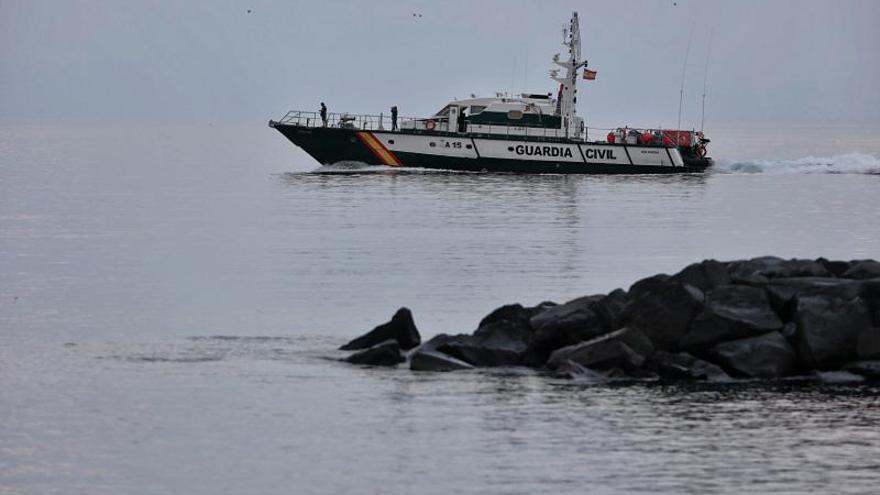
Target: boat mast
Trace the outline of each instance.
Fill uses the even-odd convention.
[[[560,83],[561,89],[557,106],[557,115],[561,116],[565,126],[568,127],[576,116],[576,94],[577,74],[579,69],[588,63],[580,59],[581,45],[578,16],[577,12],[573,12],[568,28],[563,28],[563,45],[568,48],[569,56],[567,61],[561,61],[558,53],[554,55],[553,62],[566,69],[565,77],[558,77],[558,69],[551,70],[551,78]]]

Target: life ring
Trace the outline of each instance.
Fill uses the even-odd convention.
[[[706,147],[702,145],[698,145],[696,148],[697,155],[701,158],[705,158],[705,157],[707,153]]]
[[[429,119],[425,122],[425,126],[426,130],[432,131],[435,127],[435,123],[434,121]]]

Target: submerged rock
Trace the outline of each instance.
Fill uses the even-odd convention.
[[[829,384],[844,383],[857,383],[866,381],[866,376],[848,371],[814,371],[813,376],[817,378],[820,382]]]
[[[416,350],[413,354],[410,360],[410,369],[414,371],[451,371],[469,369],[474,368],[470,364],[441,352],[432,350]]]
[[[748,286],[727,285],[718,287],[707,293],[705,309],[695,317],[690,326],[690,331],[681,339],[680,346],[687,349],[704,349],[719,342],[759,335],[783,328],[783,322],[772,309],[764,289]]]
[[[351,341],[341,347],[340,350],[354,350],[365,349],[390,339],[397,341],[401,349],[408,350],[413,348],[419,345],[421,341],[420,335],[416,327],[411,313],[409,309],[404,307],[399,309],[394,315],[390,321],[376,327],[371,331],[366,334]]]
[[[572,361],[565,361],[555,368],[552,374],[553,378],[559,378],[572,380],[580,382],[601,383],[608,381],[608,377],[603,373],[590,369]]]
[[[390,339],[353,354],[345,359],[348,363],[379,366],[395,366],[400,363],[405,361],[398,342]]]
[[[697,358],[685,352],[673,353],[665,351],[657,351],[651,357],[649,361],[651,368],[662,378],[670,379],[701,380],[716,382],[725,382],[731,380],[730,376],[720,367],[712,363]]]
[[[849,363],[842,367],[843,370],[858,374],[873,380],[880,380],[880,360],[862,360]]]
[[[794,349],[779,332],[774,331],[760,336],[735,340],[718,344],[709,352],[724,368],[738,375],[755,378],[775,378],[793,375],[797,370],[797,354]]]

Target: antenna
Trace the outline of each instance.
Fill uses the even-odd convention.
[[[700,132],[704,132],[705,112],[705,107],[707,87],[708,72],[711,49],[712,45],[712,41],[714,30],[714,25],[710,30],[708,45],[707,49],[705,65],[704,72],[704,80],[703,89],[702,100],[701,123]]]
[[[510,91],[511,97],[513,96],[515,89],[515,80],[516,72],[517,60],[516,56],[514,56],[513,65],[511,76],[511,80]]]
[[[683,93],[685,78],[686,69],[692,42],[694,31],[695,26],[695,22],[692,24],[689,36],[686,53],[683,66],[682,73],[680,89],[680,97],[678,113],[678,122],[676,130],[681,130],[681,119],[682,109]]]

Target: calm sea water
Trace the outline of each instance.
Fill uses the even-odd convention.
[[[880,390],[876,387],[736,384],[722,387],[584,386],[511,369],[436,375],[358,368],[336,362],[338,345],[388,319],[398,306],[410,306],[423,335],[473,330],[478,319],[502,303],[564,300],[631,284],[636,279],[708,257],[727,259],[769,254],[787,257],[880,258],[880,128],[730,128],[712,130],[716,171],[702,176],[658,177],[513,176],[338,166],[321,168],[272,130],[256,125],[191,127],[1,127],[0,138],[0,493],[119,494],[200,493],[418,493],[805,492],[869,493],[880,484]]]

